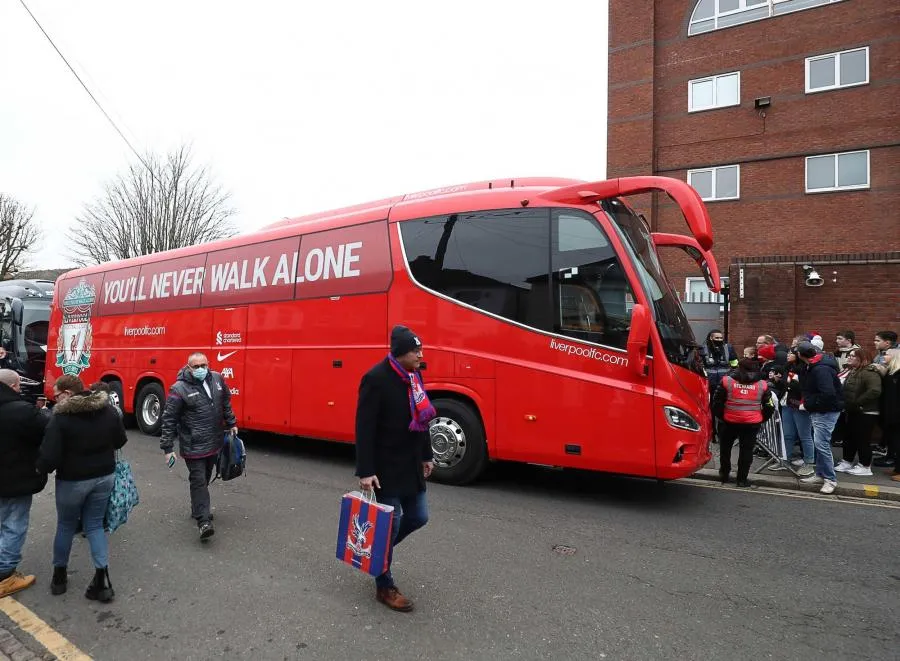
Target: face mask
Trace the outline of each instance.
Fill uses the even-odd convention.
[[[194,368],[191,371],[194,378],[200,381],[204,381],[208,373],[208,369],[204,367]]]

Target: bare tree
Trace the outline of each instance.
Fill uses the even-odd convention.
[[[32,251],[41,234],[33,219],[35,210],[27,208],[11,196],[0,192],[0,280],[6,280],[15,275],[24,265],[28,253]]]
[[[228,204],[230,196],[212,181],[207,168],[193,168],[189,148],[183,146],[162,158],[154,154],[145,155],[144,162],[131,165],[127,172],[118,175],[106,185],[104,194],[86,206],[68,236],[75,260],[82,265],[128,258],[202,243],[232,236],[236,232],[229,219],[235,212]]]

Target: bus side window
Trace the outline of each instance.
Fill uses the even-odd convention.
[[[549,305],[549,230],[550,214],[547,208],[524,209],[520,208],[478,211],[400,222],[405,254],[414,280],[424,286],[460,302],[491,314],[540,330],[552,330],[552,317]]]
[[[552,253],[551,257],[553,282],[554,332],[575,338],[624,349],[627,341],[633,299],[632,292],[620,262],[604,231],[590,215],[576,210],[554,210],[552,217]]]

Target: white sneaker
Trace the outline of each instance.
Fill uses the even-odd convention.
[[[865,466],[858,464],[846,472],[851,475],[858,476],[872,476],[873,473],[870,467]]]
[[[836,481],[828,480],[824,480],[823,486],[821,487],[820,492],[824,494],[832,494],[835,490],[837,483]]]
[[[801,479],[799,483],[810,485],[819,485],[824,483],[824,479],[820,476],[816,475],[811,475],[811,476]]]
[[[803,459],[801,458],[797,458],[792,461],[791,460],[791,465],[795,467],[802,467],[805,463]]]
[[[855,465],[845,460],[841,460],[839,464],[835,466],[835,471],[840,472],[851,472],[851,470]]]

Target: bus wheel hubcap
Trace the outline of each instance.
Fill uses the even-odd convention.
[[[142,416],[147,426],[152,427],[158,421],[160,413],[160,399],[155,395],[149,395],[144,401],[142,408]]]
[[[466,436],[461,426],[451,418],[439,417],[432,421],[430,428],[430,434],[435,464],[441,468],[450,468],[458,464],[464,457],[466,450]]]

